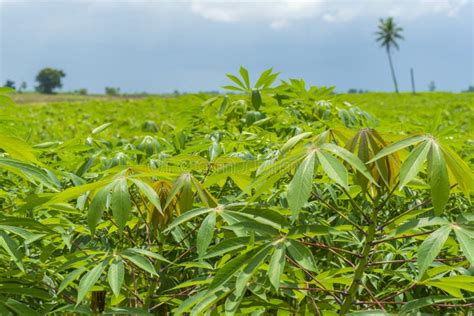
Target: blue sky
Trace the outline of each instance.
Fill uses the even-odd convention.
[[[395,52],[393,57],[401,90],[408,91],[410,87],[409,69],[414,66],[417,90],[426,90],[430,81],[435,81],[438,90],[460,91],[474,84],[474,2],[470,0],[394,0],[310,1],[292,0],[270,1],[110,1],[73,1],[69,0],[41,1],[0,0],[0,84],[9,78],[17,82],[26,81],[31,89],[34,85],[34,77],[41,68],[47,66],[63,69],[66,73],[63,90],[86,88],[91,92],[103,92],[105,86],[115,86],[126,92],[157,92],[214,90],[227,83],[224,73],[237,72],[240,65],[247,67],[254,76],[269,66],[282,73],[282,78],[303,78],[310,84],[336,86],[338,91],[346,91],[350,88],[365,89],[373,91],[391,91],[392,85],[386,53],[373,40],[379,17],[393,16],[404,29],[405,40],[400,43],[400,51]]]

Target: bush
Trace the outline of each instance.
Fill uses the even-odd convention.
[[[106,87],[105,90],[105,94],[109,96],[116,96],[120,95],[120,88],[112,87]]]

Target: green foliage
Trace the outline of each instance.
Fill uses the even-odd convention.
[[[109,96],[116,96],[120,95],[120,88],[112,87],[105,87],[105,94]]]
[[[245,68],[241,68],[238,76],[228,75],[232,85],[225,87],[240,94],[208,97],[187,95],[165,100],[91,101],[80,107],[70,104],[2,107],[2,111],[19,120],[5,119],[0,134],[0,315],[72,314],[193,315],[227,315],[288,314],[299,315],[439,313],[466,314],[471,307],[474,289],[474,217],[470,198],[474,189],[472,139],[469,124],[471,96],[441,94],[432,99],[420,94],[416,105],[403,94],[390,101],[386,95],[335,95],[332,88],[308,86],[300,78],[276,83],[278,74],[269,69],[254,82]],[[453,106],[433,119],[425,109],[438,101]],[[400,112],[389,101],[413,111],[410,119],[400,121]],[[364,111],[375,103],[373,110],[381,120]]]

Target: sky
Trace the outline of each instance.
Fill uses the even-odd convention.
[[[191,0],[187,1],[59,0],[40,1],[0,0],[0,85],[10,78],[18,84],[25,80],[30,90],[35,86],[34,78],[41,68],[52,67],[64,70],[63,92],[86,88],[89,92],[102,93],[105,86],[120,87],[123,92],[140,92],[159,93],[175,91],[190,92],[217,90],[228,83],[225,73],[237,73],[241,65],[249,69],[252,79],[270,66],[281,73],[281,79],[302,78],[310,85],[335,86],[337,91],[346,91],[351,88],[375,91],[392,91],[393,87],[386,53],[375,41],[375,33],[379,19],[392,16],[403,29],[404,40],[400,42],[400,49],[392,54],[401,91],[410,91],[410,67],[414,68],[417,91],[427,90],[430,82],[434,80],[437,90],[458,92],[474,84],[474,0],[333,0],[303,1],[299,0],[219,1]]]

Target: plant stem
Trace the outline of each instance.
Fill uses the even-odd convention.
[[[369,225],[362,253],[362,259],[361,257],[358,264],[354,275],[353,280],[347,294],[345,298],[339,314],[344,315],[351,309],[352,302],[356,301],[357,291],[360,284],[363,274],[368,262],[368,257],[373,246],[372,243],[374,239],[377,225],[376,221],[377,217],[377,212],[378,211],[374,210],[371,216],[371,221]]]

